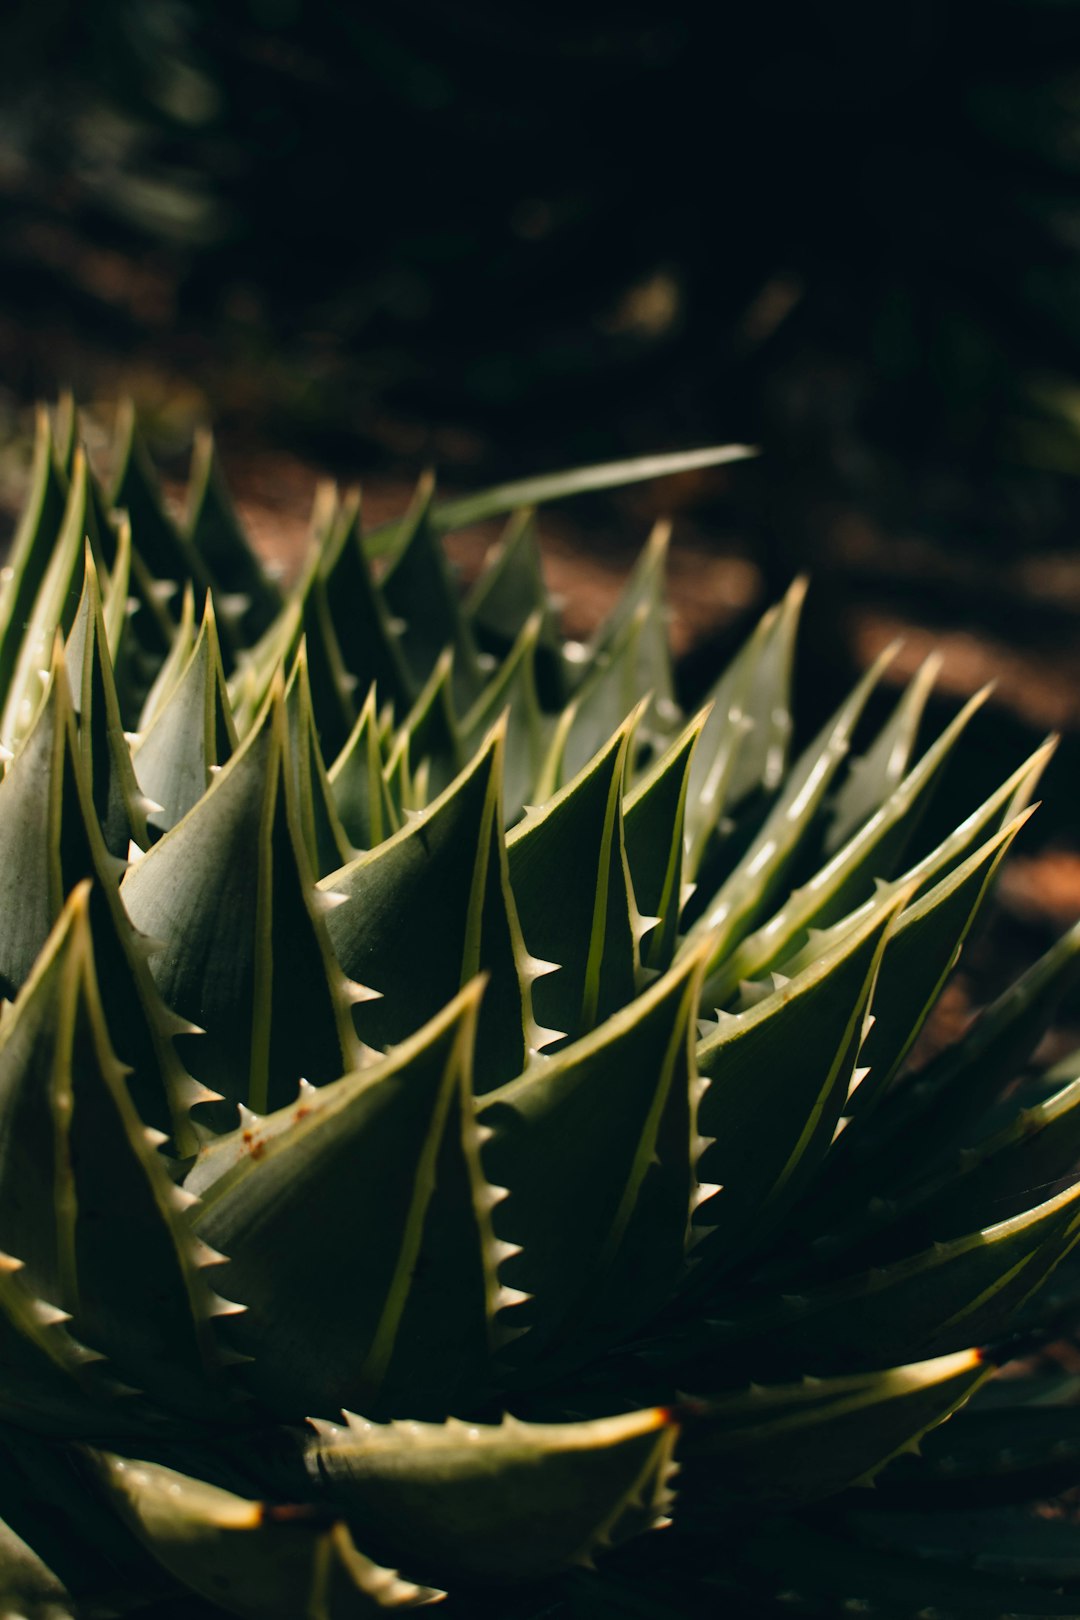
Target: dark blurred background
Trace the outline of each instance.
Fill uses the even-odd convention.
[[[199,419],[213,417],[242,506],[267,544],[289,543],[317,469],[368,478],[377,508],[429,461],[455,486],[577,462],[730,438],[762,443],[760,464],[609,502],[586,502],[550,526],[554,573],[575,602],[603,596],[658,501],[677,509],[676,626],[692,689],[755,610],[801,567],[815,575],[805,660],[813,711],[899,628],[908,632],[907,671],[934,640],[946,646],[945,694],[1001,676],[989,755],[1050,726],[1080,727],[1080,104],[1080,4],[1075,0],[921,0],[876,8],[850,0],[769,0],[704,8],[687,0],[401,1],[381,8],[336,0],[36,0],[7,7],[0,22],[0,435],[13,447],[0,465],[0,494],[14,499],[22,477],[27,402],[67,384],[90,402],[133,391],[167,465]]]

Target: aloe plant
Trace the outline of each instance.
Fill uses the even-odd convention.
[[[357,498],[319,497],[309,561],[282,593],[245,542],[208,439],[198,444],[186,518],[169,515],[129,413],[106,491],[74,440],[41,413],[32,488],[0,590],[0,725],[8,756],[0,795],[0,1581],[4,1612],[36,1618],[176,1611],[330,1620],[449,1598],[450,1613],[516,1616],[735,1614],[780,1597],[814,1612],[1077,1614],[1076,1561],[1061,1523],[1026,1506],[1071,1482],[1080,1448],[1074,1381],[1036,1370],[994,1382],[994,1364],[1068,1316],[1077,1291],[1067,1262],[1080,1234],[1080,1057],[1044,1077],[1027,1060],[1080,960],[1078,926],[929,1064],[911,1054],[1026,816],[1050,746],[1041,748],[937,843],[919,824],[980,700],[921,742],[933,667],[922,670],[873,726],[864,712],[889,659],[879,660],[807,748],[792,754],[792,671],[802,583],[764,617],[696,716],[679,712],[663,626],[664,528],[656,531],[611,615],[585,647],[565,648],[544,587],[531,504],[618,480],[738,458],[737,448],[579,472],[441,505],[426,482],[400,521],[366,533]],[[502,512],[509,528],[471,593],[461,597],[441,549],[446,530]]]

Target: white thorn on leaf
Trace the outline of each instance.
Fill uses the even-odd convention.
[[[566,1037],[566,1032],[536,1024],[532,1027],[529,1049],[531,1056],[541,1053],[545,1048]]]
[[[530,983],[540,978],[561,970],[561,964],[527,954],[523,957],[520,967],[523,978]]]
[[[847,1093],[847,1101],[851,1098],[854,1093],[870,1073],[870,1066],[856,1067],[852,1074]]]
[[[496,1288],[494,1296],[494,1308],[496,1312],[518,1306],[532,1299],[532,1294],[522,1290],[503,1285]]]
[[[351,1006],[383,998],[383,993],[357,981],[346,978],[341,982],[341,991],[344,998]]]
[[[499,1266],[504,1262],[515,1257],[523,1252],[521,1245],[496,1238],[492,1240],[491,1254],[495,1264]]]
[[[129,866],[133,865],[140,860],[143,859],[146,852],[137,845],[133,840],[129,839],[127,853],[127,862]]]
[[[222,1094],[215,1092],[189,1075],[184,1075],[177,1084],[178,1099],[184,1107],[189,1109],[199,1104],[224,1101]]]
[[[509,1189],[493,1183],[487,1183],[477,1192],[477,1200],[484,1212],[488,1213],[509,1197]]]
[[[640,942],[645,936],[661,923],[661,918],[657,916],[649,916],[637,912],[636,917],[632,918],[631,927],[632,936],[636,944]]]
[[[31,1312],[36,1322],[43,1327],[58,1325],[72,1320],[71,1314],[38,1297],[31,1302]]]
[[[212,1291],[208,1291],[208,1305],[207,1314],[212,1318],[235,1316],[245,1313],[249,1307],[238,1302],[228,1300]]]
[[[155,1149],[161,1146],[168,1141],[168,1134],[151,1126],[145,1126],[143,1129],[143,1135],[145,1140],[151,1147]]]

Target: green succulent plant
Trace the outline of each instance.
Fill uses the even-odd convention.
[[[586,645],[564,645],[543,584],[531,505],[575,490],[739,456],[737,448],[590,470],[439,505],[426,482],[401,520],[365,534],[357,498],[319,497],[309,563],[283,593],[245,543],[207,438],[197,446],[186,518],[170,517],[128,414],[107,493],[87,466],[70,411],[40,421],[32,489],[0,588],[0,734],[9,750],[0,799],[0,1611],[32,1620],[138,1612],[337,1620],[449,1596],[448,1613],[499,1616],[742,1614],[780,1598],[810,1613],[1075,1615],[1079,1569],[1071,1525],[1027,1506],[1071,1484],[1080,1452],[1077,1381],[1039,1366],[990,1380],[1020,1336],[1066,1321],[1076,1294],[1067,1259],[1080,1234],[1080,1059],[1041,1076],[1026,1061],[1080,959],[1077,927],[948,1048],[915,1067],[910,1055],[1023,821],[1049,749],[1041,748],[943,838],[919,824],[980,700],[920,746],[932,664],[869,726],[863,714],[888,659],[879,660],[807,749],[792,755],[791,675],[802,585],[767,613],[693,719],[678,710],[662,612],[665,529],[655,531],[612,614]],[[504,542],[462,599],[440,545],[450,528],[510,512]]]

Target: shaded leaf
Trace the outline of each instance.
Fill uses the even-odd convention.
[[[387,1546],[412,1555],[437,1580],[465,1577],[480,1581],[520,1581],[556,1573],[654,1523],[670,1500],[666,1487],[677,1432],[666,1410],[658,1409],[574,1424],[532,1425],[506,1416],[497,1428],[451,1421],[443,1425],[394,1424],[381,1427],[358,1420],[345,1428],[319,1423],[310,1461],[346,1513],[358,1515]]]
[[[413,1033],[479,972],[489,975],[489,990],[479,1016],[476,1087],[484,1091],[522,1070],[531,1031],[528,985],[529,965],[508,880],[501,807],[501,768],[505,727],[499,724],[470,765],[432,805],[386,841],[322,881],[323,892],[347,897],[327,913],[327,928],[345,974],[380,994],[356,1006],[359,1033],[367,1044],[382,1048]]]
[[[898,1452],[913,1449],[927,1431],[948,1418],[993,1372],[977,1352],[963,1351],[950,1356],[884,1371],[831,1379],[813,1379],[791,1386],[751,1386],[749,1391],[708,1403],[687,1423],[682,1451],[685,1459],[707,1459],[707,1467],[690,1465],[688,1484],[699,1486],[709,1511],[760,1506],[785,1509],[828,1496],[875,1475]]]
[[[95,1455],[102,1485],[127,1524],[159,1561],[182,1583],[230,1612],[256,1619],[295,1620],[298,1615],[318,1616],[320,1620],[345,1620],[427,1602],[439,1594],[400,1579],[394,1571],[377,1566],[358,1552],[346,1527],[313,1512],[249,1500],[156,1463],[133,1460],[102,1452]]]
[[[237,738],[228,703],[212,598],[208,595],[198,636],[186,661],[134,749],[134,769],[143,792],[158,806],[148,812],[149,823],[157,836],[174,826],[203,798],[215,771],[230,760]]]
[[[697,1191],[694,1163],[700,1149],[696,1120],[699,1086],[693,1060],[694,1022],[701,951],[684,959],[649,990],[588,1035],[481,1100],[480,1122],[493,1133],[484,1153],[488,1174],[510,1194],[497,1222],[500,1235],[522,1251],[508,1256],[500,1277],[527,1297],[508,1314],[505,1324],[514,1341],[505,1354],[512,1365],[539,1365],[547,1378],[560,1363],[581,1361],[639,1324],[664,1301],[683,1268],[690,1216]],[[552,1200],[552,1169],[558,1165],[558,1199]]]
[[[246,1376],[257,1395],[280,1414],[337,1412],[343,1401],[383,1413],[441,1410],[485,1375],[489,1328],[496,1301],[486,1182],[479,1167],[476,1129],[471,1116],[470,1070],[480,985],[477,981],[383,1063],[351,1075],[265,1122],[246,1121],[234,1150],[215,1145],[216,1168],[227,1154],[233,1165],[209,1184],[197,1173],[191,1184],[204,1192],[196,1228],[208,1243],[230,1255],[222,1286],[250,1308],[231,1325],[231,1342],[254,1357]],[[438,1322],[439,1355],[431,1356],[431,1324]]]
[[[286,723],[279,691],[262,720],[196,804],[125,876],[122,898],[135,925],[162,944],[150,960],[154,978],[167,1006],[206,1033],[185,1039],[185,1060],[196,1078],[229,1101],[264,1110],[294,1097],[300,1077],[320,1085],[353,1067],[357,1052],[348,1009],[348,991],[332,956],[309,873],[284,768]],[[227,1129],[231,1109],[214,1115]]]
[[[623,779],[639,711],[633,712],[596,757],[569,784],[514,828],[507,840],[511,885],[529,949],[545,963],[555,963],[558,970],[545,974],[533,988],[534,1012],[541,1026],[575,1038],[633,999],[638,961],[637,939],[644,930],[632,893],[624,845],[622,806]]]

